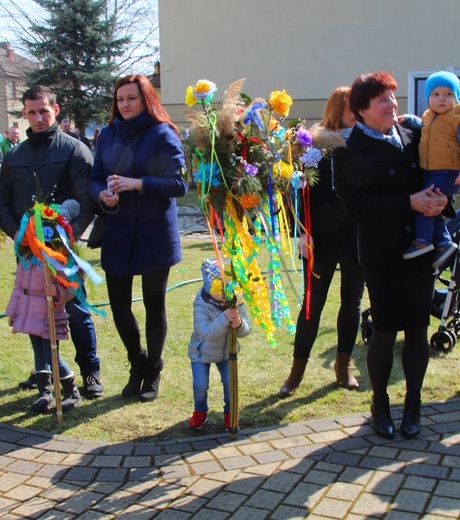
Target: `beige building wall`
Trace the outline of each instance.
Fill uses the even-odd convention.
[[[18,97],[12,97],[10,83],[2,78],[0,78],[0,132],[2,133],[13,126],[17,126],[20,133],[20,139],[22,140],[26,138],[26,130],[29,126],[26,120],[20,116],[12,115],[11,111],[21,111],[23,106],[22,103]],[[19,97],[22,91],[18,91]]]
[[[392,72],[400,85],[397,92],[401,113],[407,110],[408,76],[410,71],[460,70],[460,4],[459,0],[341,0],[176,0],[159,0],[161,68],[161,99],[178,125],[185,125],[182,111],[185,107],[183,102],[187,85],[199,79],[208,79],[217,83],[218,91],[214,98],[217,103],[230,83],[240,78],[246,78],[243,90],[251,97],[268,97],[271,91],[285,89],[294,99],[291,117],[304,117],[313,121],[321,117],[325,99],[337,85],[350,84],[359,73],[383,70]]]
[[[18,127],[21,141],[26,138],[26,130],[29,126],[27,120],[22,117],[21,113],[23,106],[21,100],[22,94],[26,87],[24,82],[25,72],[32,68],[36,68],[38,64],[15,53],[11,45],[7,42],[0,42],[0,132],[2,133],[13,126]]]

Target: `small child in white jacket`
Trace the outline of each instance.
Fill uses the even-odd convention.
[[[194,303],[194,329],[188,347],[188,353],[191,363],[193,381],[194,411],[188,423],[189,428],[199,430],[206,424],[208,408],[207,397],[209,386],[210,363],[215,363],[220,373],[224,396],[224,423],[226,431],[230,430],[230,396],[229,327],[235,328],[237,337],[241,338],[247,336],[253,328],[248,321],[244,305],[240,303],[234,308],[230,308],[224,296],[222,276],[218,262],[214,257],[204,261],[202,265],[203,286],[197,293]]]

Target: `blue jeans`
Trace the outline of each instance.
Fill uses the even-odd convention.
[[[31,341],[34,353],[35,371],[38,372],[52,372],[51,344],[49,339],[46,339],[36,335],[29,334],[30,340]],[[73,372],[64,360],[59,356],[59,344],[58,346],[59,376],[62,379],[73,374]]]
[[[419,212],[416,212],[415,221],[415,239],[424,242],[433,243],[435,247],[445,246],[451,240],[451,236],[441,215],[433,217],[426,216]],[[425,171],[424,176],[424,190],[433,184],[444,194],[450,199],[457,190],[455,182],[459,171],[451,170],[440,170],[438,171]]]
[[[194,409],[199,412],[207,412],[209,408],[207,402],[207,395],[209,387],[209,383],[210,363],[205,363],[191,362],[193,381]],[[230,362],[228,360],[216,363],[216,365],[221,377],[221,381],[223,385],[224,407],[224,413],[228,413],[230,410]]]
[[[65,304],[65,309],[69,316],[68,320],[71,338],[76,351],[75,361],[78,365],[83,378],[92,373],[100,371],[100,360],[97,356],[97,344],[94,324],[92,320],[91,315],[87,308],[83,306],[76,296]]]

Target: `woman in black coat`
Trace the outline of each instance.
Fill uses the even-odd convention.
[[[390,439],[395,436],[395,427],[391,418],[387,389],[393,361],[393,349],[398,331],[404,331],[402,361],[406,384],[406,393],[401,432],[407,439],[416,436],[420,430],[421,391],[429,357],[427,333],[435,277],[431,253],[411,260],[403,260],[403,253],[413,239],[415,211],[429,215],[439,215],[447,204],[447,198],[433,187],[422,191],[422,172],[418,165],[419,131],[398,125],[397,104],[394,94],[398,84],[390,74],[380,73],[360,75],[353,83],[349,101],[357,123],[347,141],[346,148],[337,149],[334,155],[335,186],[346,214],[358,225],[358,252],[370,298],[374,331],[368,348],[367,365],[373,392],[371,410],[374,428],[377,434]]]

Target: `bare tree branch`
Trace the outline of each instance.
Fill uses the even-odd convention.
[[[113,37],[118,38],[129,37],[131,41],[124,55],[115,60],[122,72],[152,74],[154,64],[159,58],[159,36],[158,9],[157,0],[106,0],[106,20],[113,19]],[[35,24],[43,25],[47,13],[31,0],[22,0],[18,2],[14,0],[2,0],[0,4],[0,16],[3,20],[0,24],[1,32],[5,33],[3,27],[7,28],[8,39],[15,49],[26,57],[30,57],[28,50],[22,43],[23,39],[36,43],[40,43],[39,37],[29,29]]]

